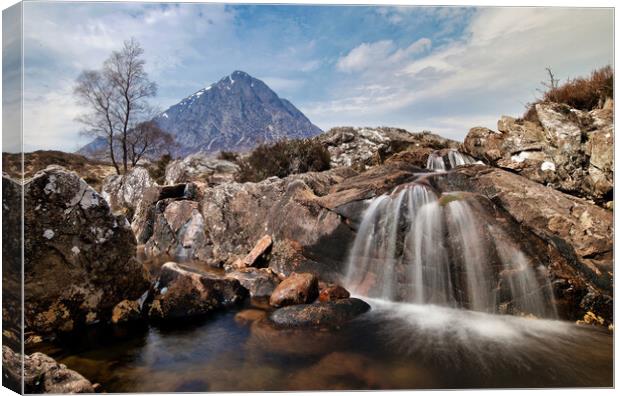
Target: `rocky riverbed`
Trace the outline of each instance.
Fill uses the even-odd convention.
[[[169,164],[163,186],[154,181],[145,168],[137,167],[124,176],[108,176],[97,191],[74,172],[52,165],[27,179],[24,186],[25,234],[25,340],[33,377],[47,379],[26,384],[26,392],[85,391],[165,391],[590,386],[611,386],[613,313],[613,207],[612,103],[586,114],[557,104],[537,104],[538,123],[502,117],[497,131],[473,127],[462,144],[427,132],[415,133],[389,128],[337,128],[315,138],[331,152],[331,169],[248,183],[234,182],[237,165],[198,154]],[[21,185],[3,174],[3,231],[20,228]],[[16,351],[20,335],[18,305],[3,305],[4,342]],[[19,263],[9,257],[2,276],[5,284],[19,284]],[[2,354],[7,363],[18,358],[10,348]],[[3,232],[3,245],[18,244]]]

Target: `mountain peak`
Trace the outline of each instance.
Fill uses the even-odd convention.
[[[174,135],[178,143],[182,146],[181,154],[187,154],[199,151],[214,152],[222,150],[243,150],[251,148],[262,142],[268,142],[288,138],[301,138],[313,136],[322,131],[314,125],[290,102],[281,98],[263,82],[240,70],[236,70],[229,75],[222,78],[217,82],[192,94],[166,110],[153,120],[162,128]]]

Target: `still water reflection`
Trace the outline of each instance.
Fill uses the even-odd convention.
[[[612,335],[605,330],[578,326],[565,322],[502,316],[430,306],[388,303],[371,299],[372,310],[338,331],[302,330],[275,330],[262,319],[267,308],[266,303],[256,300],[235,311],[220,312],[207,319],[164,326],[149,326],[119,329],[98,328],[78,339],[60,341],[54,345],[38,345],[36,349],[47,353],[91,380],[100,383],[106,392],[142,392],[354,389],[421,389],[426,388],[612,386]]]

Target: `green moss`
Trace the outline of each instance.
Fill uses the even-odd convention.
[[[443,194],[439,200],[439,204],[443,207],[444,207],[450,203],[450,202],[457,201],[464,199],[464,195],[457,193],[452,193],[448,194]]]

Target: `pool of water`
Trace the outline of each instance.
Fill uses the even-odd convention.
[[[255,300],[238,309],[215,313],[206,319],[165,325],[127,328],[96,328],[80,336],[50,344],[41,344],[32,349],[47,353],[94,382],[100,383],[105,392],[169,392],[310,390],[333,389],[337,390],[517,387],[613,387],[613,336],[605,329],[581,326],[566,322],[493,315],[434,306],[391,303],[378,300],[368,300],[373,309],[339,330],[276,330],[260,319],[268,309],[264,301]]]

